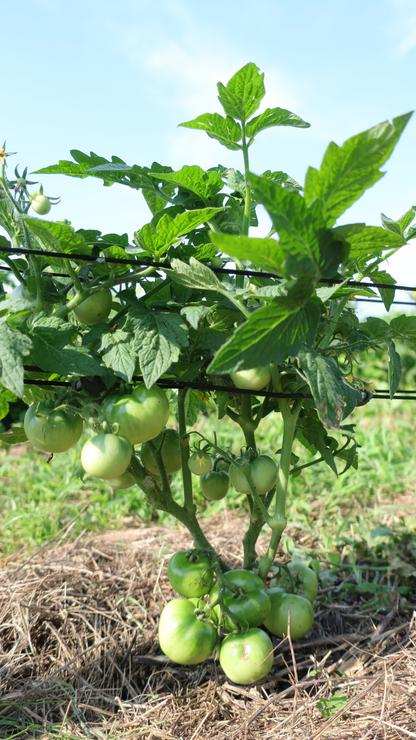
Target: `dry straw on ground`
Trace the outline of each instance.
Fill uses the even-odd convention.
[[[315,625],[308,638],[293,644],[276,640],[275,661],[271,674],[251,688],[230,684],[214,660],[193,668],[174,665],[160,654],[157,638],[157,619],[164,604],[173,596],[166,573],[168,559],[173,552],[192,545],[187,532],[144,526],[134,529],[97,536],[80,536],[75,543],[65,544],[65,535],[28,560],[7,561],[0,569],[1,620],[0,625],[0,738],[11,738],[13,724],[20,737],[58,738],[157,738],[182,740],[263,738],[385,740],[416,737],[416,626],[410,611],[375,615],[363,608],[360,595],[347,594],[342,601],[317,608]],[[211,540],[232,565],[240,566],[241,518],[204,520]],[[331,715],[326,703],[338,691],[344,698],[338,712]]]

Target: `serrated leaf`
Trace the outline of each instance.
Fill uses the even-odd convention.
[[[367,330],[369,334],[371,339],[375,341],[384,340],[389,336],[390,332],[390,325],[385,321],[379,318],[375,317],[369,317],[364,324],[361,325],[362,328]]]
[[[380,270],[371,274],[371,278],[375,283],[379,283],[387,285],[395,285],[397,281],[393,278],[390,274],[383,270]],[[378,288],[379,292],[384,304],[386,311],[389,311],[395,297],[395,289],[388,289]]]
[[[409,341],[412,345],[416,345],[416,316],[412,315],[405,315],[403,314],[391,320],[390,325],[391,330],[400,338]]]
[[[330,443],[331,439],[322,423],[317,419],[309,417],[305,417],[299,421],[299,430],[297,434],[297,439],[313,454],[319,453],[326,463],[338,477],[338,473]]]
[[[304,189],[302,187],[299,183],[286,173],[281,171],[275,171],[267,170],[261,173],[260,177],[270,180],[276,184],[279,185],[285,189],[298,192]]]
[[[356,223],[337,227],[333,229],[333,233],[345,239],[350,244],[351,248],[349,256],[353,259],[358,259],[375,255],[382,251],[402,246],[406,243],[400,236],[381,227],[373,226],[368,226],[363,223]]]
[[[156,225],[151,224],[147,224],[139,231],[134,233],[134,242],[140,247],[151,253],[160,256],[180,237],[188,233],[200,225],[205,223],[223,209],[211,208],[205,208],[186,212],[178,215],[173,220],[167,215],[163,215]]]
[[[306,128],[310,127],[310,124],[301,119],[300,117],[286,109],[277,107],[272,109],[268,108],[258,116],[252,119],[247,123],[246,130],[247,137],[252,139],[261,131],[271,127],[282,126],[288,126]]]
[[[91,248],[85,241],[82,235],[76,232],[69,224],[57,223],[29,217],[25,217],[24,222],[36,239],[44,251],[61,252],[68,254],[80,254],[87,255],[91,254]]]
[[[191,257],[188,264],[174,258],[171,262],[172,270],[166,271],[172,280],[188,288],[212,291],[222,291],[223,287],[213,271],[207,266]]]
[[[104,371],[100,363],[95,360],[87,349],[83,347],[76,348],[72,346],[72,341],[76,331],[76,327],[56,317],[36,316],[32,322],[31,333],[33,348],[31,352],[31,361],[43,370],[65,376],[70,374],[83,376],[96,375],[102,375]]]
[[[361,398],[359,391],[346,381],[341,371],[331,357],[325,357],[319,354],[311,347],[305,347],[300,350],[298,355],[300,367],[311,390],[319,417],[323,424],[329,429],[339,429],[341,420],[351,412]]]
[[[24,379],[23,358],[28,356],[32,348],[32,342],[30,338],[18,331],[12,331],[5,322],[0,325],[0,384],[20,398],[22,398],[24,391]]]
[[[309,205],[316,199],[320,199],[323,207],[323,213],[328,225],[332,226],[340,215],[346,211],[365,191],[379,180],[385,174],[378,170],[387,160],[390,156],[412,114],[412,112],[393,119],[392,124],[386,121],[349,139],[340,147],[333,142],[328,145],[319,171],[311,167],[307,171],[304,190],[306,200]]]
[[[389,360],[388,365],[388,372],[389,392],[390,398],[392,400],[399,387],[402,371],[402,365],[400,356],[396,350],[394,342],[390,339],[387,343]]]
[[[237,150],[241,148],[238,143],[242,137],[242,133],[241,126],[229,116],[225,118],[217,113],[207,113],[199,116],[191,121],[179,124],[179,126],[205,131],[210,138],[217,140],[224,146],[230,150]]]
[[[129,384],[133,378],[136,361],[136,354],[133,350],[134,338],[131,334],[117,328],[114,332],[107,332],[102,337],[99,352],[106,367],[112,370],[115,374]]]
[[[220,81],[217,86],[218,90],[218,98],[223,107],[226,114],[241,121],[246,121],[258,108],[262,99],[265,94],[265,90],[263,80],[265,74],[259,74],[259,68],[253,63],[248,63],[233,76],[228,82],[226,88]]]
[[[401,237],[406,238],[405,233],[406,230],[410,225],[414,219],[416,214],[416,206],[412,206],[401,218],[395,221],[386,216],[382,213],[380,214],[383,225],[386,229],[400,236]]]
[[[151,310],[139,303],[130,309],[125,329],[133,333],[134,339],[132,346],[134,352],[138,355],[141,371],[146,385],[149,389],[169,368],[174,363],[178,361],[181,349],[188,346],[188,330],[182,317],[174,312]]]
[[[16,425],[12,425],[11,431],[4,433],[0,433],[0,441],[10,445],[19,444],[23,443],[28,441],[27,437],[25,433],[24,428]]]
[[[255,366],[264,366],[271,362],[280,363],[286,355],[295,356],[304,342],[313,343],[320,317],[320,310],[316,303],[309,301],[304,305],[300,307],[294,302],[278,298],[266,306],[255,311],[246,322],[238,327],[234,334],[223,346],[209,366],[208,373],[224,374],[241,369],[249,369]]]
[[[201,318],[209,312],[208,308],[199,304],[200,305],[188,305],[181,309],[180,314],[185,317],[185,318],[193,329],[197,330]]]
[[[179,171],[167,174],[160,174],[159,176],[162,181],[170,182],[176,186],[184,188],[194,193],[203,200],[207,200],[223,188],[223,182],[219,172],[206,172],[197,165],[191,166],[186,165]]]
[[[250,260],[260,267],[277,275],[281,275],[283,271],[283,264],[285,257],[285,253],[276,239],[264,239],[252,237],[237,236],[214,232],[209,235],[211,240],[221,252],[230,256],[245,260]]]

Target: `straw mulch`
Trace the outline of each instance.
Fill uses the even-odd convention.
[[[270,675],[252,687],[240,687],[230,683],[213,660],[194,667],[179,667],[161,655],[157,638],[158,617],[164,604],[174,596],[167,579],[167,562],[173,552],[193,545],[186,531],[147,526],[93,536],[85,534],[69,545],[64,536],[27,560],[10,560],[0,568],[1,621],[0,626],[0,738],[11,738],[13,726],[20,737],[56,738],[57,726],[60,738],[153,738],[192,740],[211,738],[229,740],[275,738],[381,740],[416,737],[416,624],[410,611],[372,614],[359,594],[346,593],[332,604],[317,604],[315,626],[306,639],[293,643],[275,641],[275,662]],[[240,541],[244,523],[239,517],[205,519],[203,525],[214,545],[232,565],[241,566]],[[310,546],[307,535],[302,540]],[[340,694],[342,704],[335,704]]]

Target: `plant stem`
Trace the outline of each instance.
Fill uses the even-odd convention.
[[[189,439],[186,435],[187,431],[186,424],[186,420],[185,403],[188,390],[185,388],[179,391],[177,404],[178,412],[180,443],[180,447],[182,467],[182,474],[184,494],[184,508],[190,513],[195,514],[196,507],[193,501],[193,496],[192,475],[188,466],[189,454]]]

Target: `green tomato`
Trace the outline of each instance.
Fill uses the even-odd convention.
[[[171,559],[168,566],[168,579],[173,589],[182,596],[189,597],[199,597],[203,596],[209,592],[211,588],[213,580],[213,576],[212,563],[209,557],[205,555],[197,555],[194,550],[178,551]]]
[[[126,471],[130,463],[133,452],[132,446],[128,439],[120,435],[101,433],[89,439],[84,445],[81,451],[81,464],[85,471],[93,476],[107,480],[120,477]]]
[[[221,646],[219,659],[222,668],[228,679],[237,684],[246,685],[263,678],[270,672],[273,664],[273,646],[269,637],[263,630],[256,628],[251,628],[247,632],[239,634],[232,634],[224,638]]]
[[[201,490],[206,499],[211,500],[220,500],[224,498],[228,492],[230,486],[230,482],[228,472],[221,470],[213,470],[200,478],[200,482]]]
[[[188,460],[188,466],[191,472],[195,475],[199,476],[203,476],[210,472],[212,468],[212,458],[206,453],[198,451],[192,454]]]
[[[183,665],[195,665],[208,659],[212,653],[215,645],[217,632],[215,626],[209,622],[199,621],[195,615],[195,606],[192,602],[185,599],[174,599],[166,604],[161,614],[159,622],[159,643],[163,653],[176,663]]]
[[[296,593],[308,599],[313,604],[317,594],[319,586],[317,577],[313,570],[304,564],[299,562],[289,562],[287,566],[294,580],[293,584],[286,572],[282,569],[279,574],[273,576],[270,585],[272,587],[281,587],[288,593]]]
[[[135,481],[132,475],[126,470],[126,471],[119,476],[115,478],[110,479],[106,479],[106,483],[114,490],[125,490],[130,488],[135,485]]]
[[[169,417],[170,411],[169,402],[164,391],[154,384],[149,390],[144,383],[139,383],[133,390],[131,394],[122,395],[114,393],[107,397],[104,402],[102,408],[104,415],[110,423],[118,423],[120,434],[124,436],[134,445],[145,442],[158,436],[162,431]]]
[[[314,622],[314,613],[313,608],[309,600],[300,595],[287,593],[280,587],[270,588],[268,593],[271,603],[271,608],[269,613],[264,622],[264,626],[273,634],[279,637],[287,636],[288,630],[289,611],[290,613],[290,632],[291,638],[295,640],[304,637],[312,627]]]
[[[225,587],[223,595],[224,604],[237,619],[240,624],[243,628],[250,627],[256,627],[263,623],[270,609],[270,600],[267,594],[265,586],[260,577],[251,571],[243,569],[239,569],[225,573],[225,578],[240,588],[240,592],[237,596],[229,589]],[[210,592],[209,597],[210,604],[214,604],[218,600],[219,590],[219,581],[216,582]],[[235,631],[236,627],[232,620],[227,616],[225,620],[225,627],[227,631]]]
[[[51,209],[51,205],[50,201],[48,197],[42,194],[38,193],[39,194],[33,194],[36,196],[31,200],[31,205],[34,211],[40,215],[45,215],[49,213]]]
[[[171,475],[180,470],[182,462],[181,458],[180,441],[179,433],[174,429],[169,428],[162,431],[157,437],[152,440],[153,444],[160,450],[163,464],[168,475]],[[141,448],[141,457],[143,464],[148,471],[153,474],[158,475],[159,471],[154,453],[148,442],[145,442]]]
[[[224,471],[228,473],[229,471],[230,466],[230,462],[224,458],[220,457],[214,459],[214,469],[218,471]]]
[[[255,459],[250,462],[238,457],[236,461],[245,466],[248,466],[248,470],[251,474],[254,485],[259,495],[264,495],[273,488],[276,483],[278,471],[276,463],[270,456],[264,455],[258,455]],[[252,492],[247,479],[242,471],[241,471],[232,463],[229,470],[231,484],[238,492],[250,495]]]
[[[34,404],[29,407],[25,415],[24,422],[24,427],[27,438],[32,443],[34,447],[45,452],[54,453],[64,452],[73,447],[78,441],[81,435],[83,428],[83,423],[81,418],[77,415],[69,411],[60,410],[54,411],[50,407],[46,402],[43,401],[38,404]]]
[[[259,367],[246,370],[240,370],[229,374],[234,384],[238,388],[243,389],[254,390],[254,391],[263,389],[268,385],[271,379],[271,375],[269,367]]]
[[[112,295],[110,289],[105,289],[91,295],[72,310],[80,323],[87,325],[93,325],[105,321],[111,312],[112,304]]]

